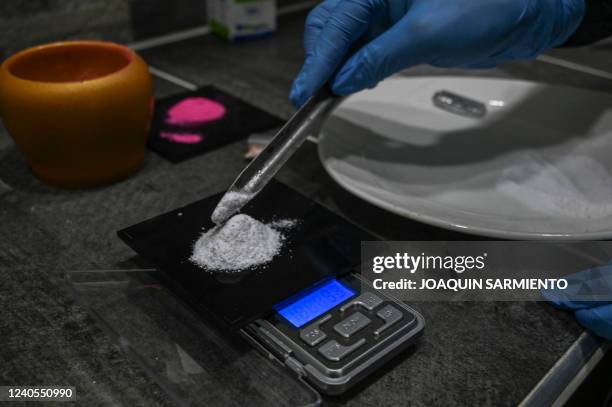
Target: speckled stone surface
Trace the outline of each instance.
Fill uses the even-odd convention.
[[[130,268],[136,265],[133,253],[116,238],[114,231],[218,192],[226,188],[243,167],[244,144],[240,142],[173,166],[154,154],[149,154],[144,168],[134,177],[112,186],[86,191],[70,192],[46,186],[31,175],[23,157],[0,128],[0,178],[7,187],[0,187],[0,309],[4,310],[0,319],[0,381],[4,384],[69,384],[77,387],[81,405],[170,405],[170,399],[138,365],[121,352],[117,344],[100,330],[84,310],[76,304],[65,280],[66,271],[77,270]],[[416,305],[427,320],[426,332],[419,346],[391,363],[354,392],[342,398],[325,400],[328,405],[383,406],[514,405],[522,400],[582,331],[571,316],[542,303],[425,303]],[[287,100],[288,87],[301,62],[301,33],[304,14],[282,19],[279,35],[266,40],[229,46],[212,37],[204,37],[144,52],[146,59],[157,67],[202,85],[210,83],[284,118],[294,111]],[[331,181],[319,163],[315,145],[307,142],[281,173],[279,179],[384,238],[397,239],[464,239],[472,237],[427,226],[389,214],[351,196]],[[535,62],[508,65],[485,73],[495,76],[540,80],[612,91],[612,82]],[[158,82],[158,95],[181,91],[168,83]],[[406,73],[412,75],[449,73],[418,67]]]
[[[0,58],[7,56],[20,49],[42,43],[68,39],[102,39],[123,42],[132,40],[131,19],[127,0],[90,0],[86,1],[70,0],[36,0],[14,1],[4,1],[0,7],[0,32],[3,36],[0,40]]]

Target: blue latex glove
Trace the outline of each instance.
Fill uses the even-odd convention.
[[[579,323],[601,337],[612,340],[612,263],[607,265],[574,274],[567,278],[569,285],[566,290],[546,290],[542,293],[546,299],[559,308],[573,311]]]
[[[504,61],[533,58],[545,51],[566,41],[577,28],[585,14],[585,0],[326,0],[312,11],[307,19],[304,40],[306,58],[303,68],[294,83],[290,96],[293,103],[299,106],[326,82],[332,78],[332,88],[336,94],[344,95],[375,86],[379,81],[403,69],[419,64],[428,64],[441,67],[468,67],[479,68],[492,67]],[[333,78],[350,49],[363,41],[368,42],[350,58]]]

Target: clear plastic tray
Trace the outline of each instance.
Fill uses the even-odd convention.
[[[68,273],[68,280],[77,299],[101,325],[104,330],[115,338],[122,349],[142,367],[160,386],[178,406],[208,406],[212,405],[235,406],[293,406],[318,405],[321,401],[319,394],[306,383],[301,381],[279,363],[265,358],[238,335],[221,329],[195,312],[169,291],[160,281],[155,270],[98,270],[94,271],[76,271]]]

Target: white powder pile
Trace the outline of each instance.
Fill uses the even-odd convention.
[[[275,221],[268,225],[261,222],[245,214],[239,214],[230,218],[226,223],[217,226],[203,233],[194,246],[193,253],[190,260],[198,266],[211,271],[223,271],[228,272],[244,270],[269,263],[273,258],[279,254],[285,241],[282,230],[295,226],[296,222],[291,220]]]
[[[241,192],[229,192],[225,194],[212,214],[211,219],[216,225],[221,225],[226,221],[248,202],[253,198],[252,194]]]

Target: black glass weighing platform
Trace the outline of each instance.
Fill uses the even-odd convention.
[[[281,183],[273,181],[244,208],[243,212],[263,222],[268,222],[278,219],[294,219],[298,221],[295,227],[286,232],[286,242],[282,252],[269,264],[260,268],[237,273],[206,271],[189,261],[193,246],[203,231],[213,227],[210,216],[222,194],[218,194],[119,231],[118,236],[147,261],[151,262],[166,275],[169,284],[197,308],[206,311],[233,329],[240,328],[256,319],[272,313],[274,305],[328,277],[343,275],[357,268],[360,263],[360,246],[362,241],[377,240],[374,236],[352,224],[313,201]]]

